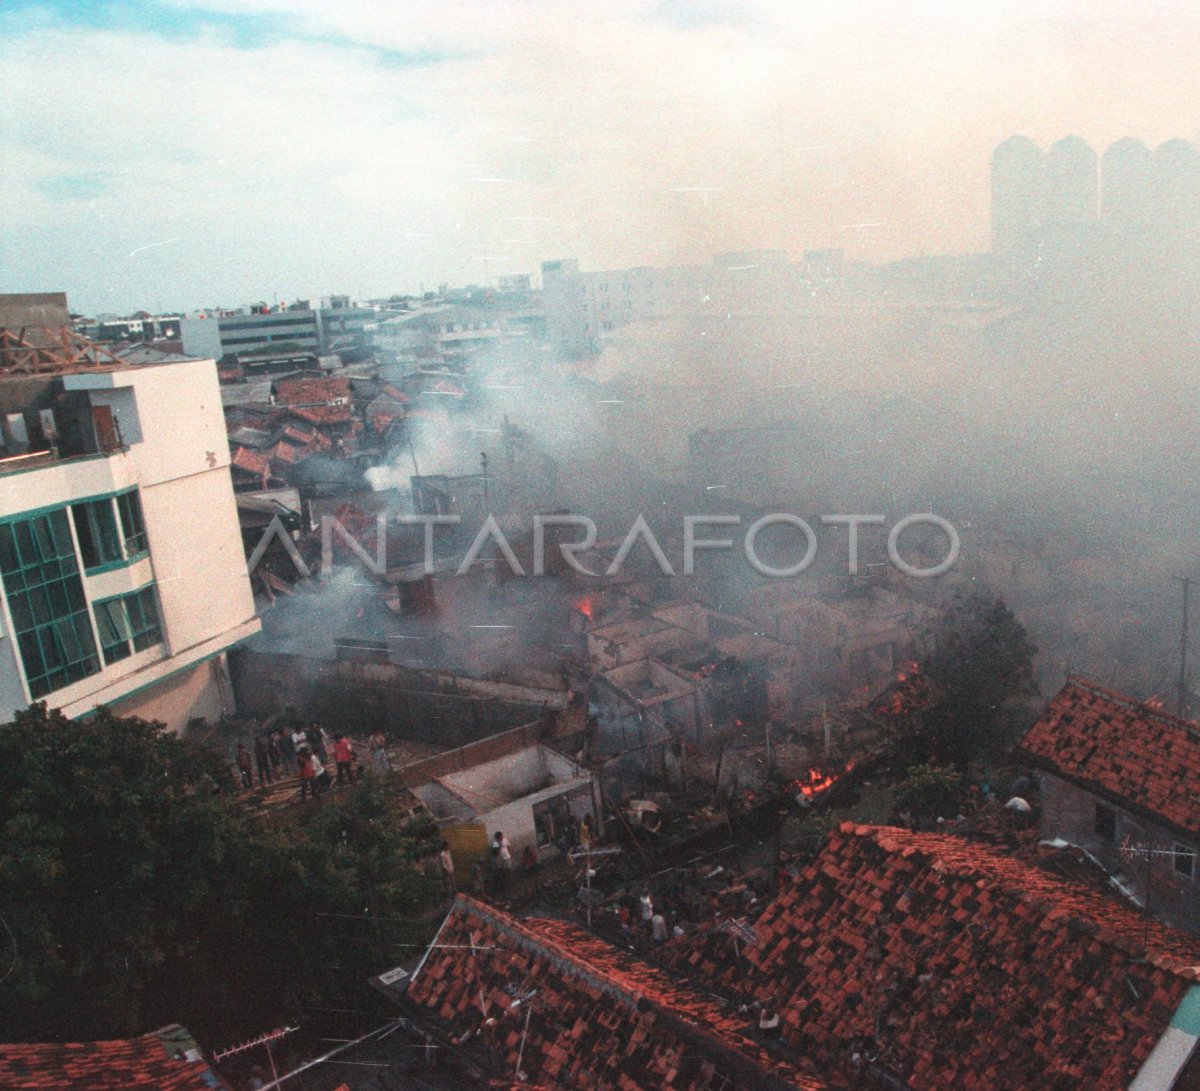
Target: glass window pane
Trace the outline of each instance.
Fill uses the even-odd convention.
[[[85,609],[85,598],[81,580],[78,575],[73,573],[63,581],[67,591],[69,605],[72,612],[77,612]]]
[[[106,646],[103,650],[105,663],[109,665],[130,657],[132,654],[132,649],[129,642],[120,642],[110,646]]]
[[[82,655],[82,649],[76,634],[74,625],[71,619],[66,618],[55,621],[54,628],[58,643],[63,650],[65,660],[69,663],[78,662]]]
[[[110,609],[111,604],[104,603],[98,605],[96,609],[97,626],[102,644],[106,648],[120,640],[121,636]]]
[[[47,585],[47,590],[52,616],[61,617],[71,613],[64,582],[59,579]]]
[[[51,611],[48,597],[44,587],[37,587],[28,593],[33,615],[34,624],[39,625],[46,624],[53,620],[53,615]]]
[[[65,507],[44,515],[26,518],[0,528],[0,566],[26,682],[33,697],[39,697],[96,672],[100,669]],[[76,512],[83,526],[88,512]],[[115,517],[109,503],[109,518],[115,528]]]
[[[0,526],[0,571],[7,575],[19,568],[19,561],[13,536],[12,527],[6,524]]]
[[[120,639],[127,639],[132,635],[125,600],[117,600],[104,604],[108,619]]]
[[[92,568],[98,566],[100,562],[98,546],[95,540],[89,515],[87,505],[74,505],[71,510],[79,543],[80,552],[85,568]]]
[[[36,632],[31,631],[19,634],[18,643],[27,674],[32,675],[40,675],[45,673],[44,667],[41,656],[41,651]]]
[[[44,516],[32,520],[34,536],[37,548],[37,560],[42,561],[53,558],[57,555],[48,521]]]
[[[146,550],[146,536],[139,494],[135,491],[120,495],[117,499],[117,504],[127,555],[135,554]]]
[[[74,550],[66,510],[58,509],[47,516],[55,544],[57,556],[63,557],[73,556]]]
[[[28,595],[24,592],[9,593],[9,606],[13,624],[15,631],[22,632],[29,630],[33,626],[32,611],[28,599]]]
[[[13,525],[14,534],[21,564],[26,567],[35,564],[37,560],[36,552],[33,541],[33,534],[30,520],[24,520]]]
[[[122,559],[121,546],[111,500],[95,501],[92,505],[102,562],[109,563]]]
[[[52,670],[61,668],[67,662],[62,648],[51,624],[37,630],[38,637],[42,653],[42,657],[48,669]]]

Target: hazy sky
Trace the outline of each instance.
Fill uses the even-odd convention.
[[[706,261],[715,250],[843,246],[850,256],[872,260],[988,247],[987,159],[996,142],[1018,131],[1045,143],[1074,131],[1098,148],[1128,133],[1148,142],[1200,136],[1200,5],[1193,3],[985,3],[980,0],[839,3],[654,0],[643,2],[381,0],[153,0],[146,2],[6,0],[0,13],[0,291],[66,290],[75,310],[184,308],[343,292],[364,296],[536,271],[542,259],[577,255],[585,268]]]

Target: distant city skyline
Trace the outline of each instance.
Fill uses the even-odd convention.
[[[143,4],[15,0],[0,15],[0,291],[65,290],[74,309],[90,313],[177,310],[348,293],[360,299],[537,272],[543,260],[575,256],[586,269],[702,262],[732,249],[842,247],[850,260],[881,262],[922,254],[990,250],[990,161],[999,142],[1022,133],[1044,147],[1075,134],[1099,153],[1126,136],[1148,144],[1198,139],[1200,12],[1183,6],[1025,2],[994,11],[984,5],[931,2],[807,6],[710,0],[597,4],[411,3],[389,12],[358,0],[336,5],[318,0],[160,0]]]

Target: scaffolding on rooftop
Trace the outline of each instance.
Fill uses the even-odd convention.
[[[77,333],[69,327],[29,326],[18,329],[0,327],[0,375],[38,375],[64,373],[89,368],[128,367],[127,362],[110,350]]]

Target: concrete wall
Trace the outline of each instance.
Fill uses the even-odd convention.
[[[1127,837],[1133,842],[1168,850],[1181,839],[1166,829],[1087,792],[1074,784],[1050,773],[1040,772],[1039,776],[1043,809],[1041,831],[1044,839],[1058,838],[1087,849],[1110,871],[1126,877],[1140,899],[1146,899],[1147,861],[1139,858],[1127,863],[1121,856],[1121,845]],[[1158,857],[1151,868],[1150,909],[1154,916],[1176,927],[1200,932],[1200,881],[1183,877],[1173,871],[1170,858]],[[1115,837],[1108,841],[1095,833],[1096,808],[1098,803],[1115,812]],[[1196,852],[1200,845],[1194,842],[1187,846]]]
[[[512,801],[541,790],[553,782],[542,746],[533,746],[498,759],[481,764],[468,770],[444,776],[441,781],[452,790],[471,800],[491,806],[499,800]]]
[[[491,695],[477,679],[466,692],[447,676],[394,664],[349,660],[327,660],[241,648],[230,658],[239,713],[263,719],[292,707],[306,717],[319,720],[330,730],[343,730],[356,735],[370,732],[377,726],[401,737],[453,748],[538,719],[546,710],[564,706],[566,693],[507,687]]]
[[[124,700],[115,702],[110,706],[116,714],[163,722],[181,733],[191,719],[202,718],[213,724],[231,711],[232,689],[224,656],[215,656],[176,674]]]
[[[497,831],[502,831],[510,842],[515,866],[520,866],[521,858],[527,848],[532,848],[539,858],[557,857],[559,851],[551,846],[538,850],[533,806],[579,788],[592,785],[595,778],[588,776],[564,784],[551,786],[542,791],[501,806],[485,814],[482,819],[490,842]],[[579,819],[586,813],[591,816],[593,829],[597,828],[594,791],[588,791],[578,800],[571,803],[572,818]]]
[[[221,357],[222,352],[218,318],[189,318],[181,320],[181,336],[184,354],[198,357],[216,359]]]

